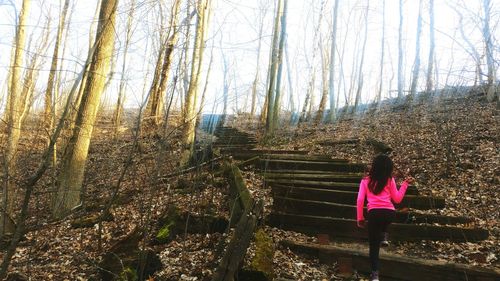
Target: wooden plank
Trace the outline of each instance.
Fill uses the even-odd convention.
[[[317,216],[322,216],[342,218],[356,218],[356,211],[355,200],[348,204],[343,204],[327,202],[295,199],[275,196],[273,203],[273,210],[280,212]],[[395,222],[399,223],[418,224],[438,224],[445,225],[468,224],[473,222],[472,218],[456,216],[449,216],[429,214],[421,214],[413,212],[403,212],[397,211],[396,213]],[[367,209],[365,208],[364,213],[366,219],[367,216]]]
[[[273,195],[282,197],[306,200],[321,201],[345,204],[351,204],[357,200],[357,192],[351,191],[345,191],[314,188],[309,188],[289,186],[277,184],[273,184],[272,187]],[[395,204],[396,208],[408,208],[424,210],[440,208],[445,208],[445,198],[440,198],[423,196],[413,195],[406,195],[400,204]]]
[[[272,213],[268,218],[268,223],[272,226],[279,227],[283,229],[296,231],[311,235],[315,235],[319,233],[328,234],[332,239],[336,238],[354,240],[367,240],[367,230],[358,228],[355,219],[348,219],[325,217],[276,213]],[[449,226],[419,225],[394,223],[389,227],[390,240],[395,241],[418,241],[425,240],[442,241],[465,242],[481,241],[487,239],[489,235],[488,231],[484,229],[472,228],[464,228]]]
[[[351,182],[337,182],[315,181],[298,180],[288,179],[265,179],[265,183],[271,186],[276,185],[280,185],[300,187],[306,187],[324,189],[357,192],[359,191],[359,183]],[[409,186],[407,190],[406,194],[411,195],[418,195],[418,191],[415,186]]]
[[[247,153],[266,154],[304,154],[304,155],[309,153],[308,151],[300,150],[285,150],[265,149],[253,149],[241,150],[229,149],[225,149],[221,151],[224,153],[229,154],[236,152],[240,152],[244,153],[249,152]]]
[[[380,255],[380,275],[383,280],[393,279],[398,280],[416,281],[429,280],[452,281],[489,281],[500,280],[500,270],[492,268],[483,268],[475,266],[416,258],[412,258],[395,254],[391,254],[382,252]],[[320,262],[329,264],[337,262],[341,259],[352,259],[352,264],[353,268],[362,273],[370,273],[371,271],[367,248],[359,249],[350,245],[322,245],[284,240],[280,244],[297,253],[311,255],[320,259]]]
[[[260,168],[264,170],[281,169],[311,170],[331,171],[354,172],[363,172],[366,168],[366,164],[348,163],[338,163],[322,161],[310,161],[288,160],[260,160]]]
[[[287,154],[283,153],[277,154],[257,153],[250,151],[234,151],[230,154],[236,159],[245,159],[250,158],[256,156],[260,156],[261,159],[280,160],[290,160],[313,161],[320,161],[340,163],[348,163],[349,160],[346,159],[334,158],[324,155],[295,154]]]
[[[361,173],[340,173],[338,172],[336,173],[331,173],[263,173],[263,176],[268,179],[279,179],[302,180],[307,180],[333,182],[353,182],[358,183],[361,181],[363,174]]]

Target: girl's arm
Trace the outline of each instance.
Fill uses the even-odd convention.
[[[405,194],[408,187],[408,183],[406,179],[401,185],[400,189],[398,190],[394,179],[393,177],[390,181],[390,185],[389,188],[391,196],[392,201],[397,204],[401,202]]]
[[[364,215],[363,213],[364,203],[366,195],[366,182],[365,180],[361,180],[358,194],[357,201],[357,221],[364,221]]]

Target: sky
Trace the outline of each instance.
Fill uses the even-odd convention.
[[[212,55],[212,67],[207,85],[207,96],[203,112],[218,111],[222,110],[223,64],[226,59],[229,80],[230,112],[249,111],[251,87],[258,67],[260,72],[259,99],[263,103],[269,57],[275,1],[267,0],[244,1],[240,0],[209,0],[212,10],[207,37],[200,91],[203,91],[209,62]],[[316,74],[313,104],[317,107],[322,89],[321,68],[321,49],[329,55],[334,0],[289,0],[287,23],[287,50],[289,67],[284,60],[282,109],[290,109],[290,92],[296,109],[302,107],[313,70]],[[367,43],[363,73],[364,80],[362,102],[369,102],[375,97],[380,83],[379,68],[380,68],[383,1],[353,0],[341,0],[338,18],[336,72],[335,82],[339,86],[339,106],[343,105],[351,84],[352,71],[359,62],[364,32],[364,15],[369,2]],[[468,85],[474,82],[474,62],[466,50],[466,45],[458,30],[459,22],[455,8],[464,14],[464,32],[480,53],[484,53],[481,35],[482,0],[435,0],[437,85]],[[156,56],[154,52],[158,46],[159,31],[158,0],[136,0],[137,6],[134,18],[134,31],[126,69],[126,107],[137,107],[142,103],[150,83]],[[72,7],[70,29],[61,71],[65,81],[62,87],[68,88],[86,58],[90,28],[98,0],[75,0]],[[33,37],[27,60],[33,54],[35,42],[42,36],[46,19],[52,17],[50,40],[44,62],[40,66],[40,76],[36,88],[38,94],[44,91],[57,28],[56,24],[62,0],[33,0],[26,35]],[[397,49],[399,14],[399,0],[385,0],[386,34],[382,97],[394,96],[397,82]],[[21,0],[0,0],[0,77],[1,105],[5,104],[6,80],[17,15],[21,6]],[[404,21],[403,37],[405,89],[409,88],[415,53],[416,27],[418,12],[418,0],[405,0],[403,13]],[[130,0],[123,0],[119,3],[116,33],[116,73],[102,100],[104,106],[112,106],[116,101],[123,57],[123,43],[125,36],[125,26]],[[428,1],[423,0],[423,30],[421,40],[421,74],[419,89],[424,89],[429,47],[429,24]],[[491,29],[496,47],[494,57],[500,58],[499,39],[500,0],[493,0]],[[257,53],[259,38],[259,19],[263,15],[264,21],[261,53]],[[322,12],[320,31],[314,35]],[[286,79],[289,71],[291,78],[291,83]],[[179,104],[179,94],[174,101]],[[178,53],[174,53],[174,58],[178,58]],[[165,12],[167,18],[171,15]]]

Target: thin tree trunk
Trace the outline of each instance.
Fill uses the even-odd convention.
[[[8,137],[5,155],[4,173],[3,204],[0,229],[0,236],[12,231],[12,225],[7,218],[12,214],[14,206],[16,188],[11,178],[15,166],[17,149],[21,131],[21,116],[22,112],[21,101],[21,94],[22,90],[21,79],[23,61],[25,44],[25,28],[31,2],[30,0],[23,0],[18,22],[16,33],[16,47],[14,53],[14,57],[11,70],[11,82],[7,112],[7,133]]]
[[[403,43],[402,39],[403,35],[403,0],[399,0],[399,13],[398,44],[398,94],[397,96],[400,100],[403,96],[403,89],[404,85],[403,76]]]
[[[58,189],[54,197],[53,208],[53,215],[59,218],[65,216],[76,206],[80,203],[80,198],[83,181],[85,163],[87,157],[95,119],[105,81],[105,76],[108,72],[110,63],[109,58],[112,54],[114,42],[115,28],[115,18],[118,0],[108,0],[101,3],[99,22],[96,39],[95,53],[93,54],[89,72],[77,117],[75,126],[67,148],[62,160],[61,170],[58,180]]]
[[[490,21],[491,5],[490,0],[483,0],[484,15],[483,28],[483,35],[485,46],[486,59],[487,63],[488,71],[488,81],[487,98],[489,102],[493,101],[497,98],[496,89],[496,76],[495,61],[493,57],[493,45],[492,38],[490,30]]]
[[[199,79],[202,63],[204,47],[204,39],[206,31],[208,27],[207,12],[209,8],[209,4],[207,0],[198,0],[197,5],[197,17],[195,39],[192,56],[191,70],[189,86],[184,107],[185,107],[184,118],[184,126],[182,136],[182,142],[186,148],[181,162],[185,164],[191,156],[193,149],[195,137],[195,129],[197,113],[196,108],[198,91]]]
[[[283,11],[281,18],[281,25],[280,38],[278,50],[278,55],[277,60],[278,68],[276,80],[275,97],[273,112],[273,120],[271,124],[272,125],[270,134],[272,134],[278,124],[279,120],[280,99],[281,95],[281,86],[283,65],[282,60],[283,62],[283,54],[284,46],[287,35],[286,30],[287,20],[288,0],[284,0],[284,4]]]
[[[271,64],[269,78],[269,86],[267,90],[267,103],[266,130],[266,134],[272,133],[273,123],[272,125],[274,113],[273,115],[274,106],[276,83],[276,79],[278,64],[278,53],[280,21],[281,17],[283,13],[283,0],[278,0],[275,19],[274,23],[274,27],[272,45],[271,60]]]
[[[60,17],[53,53],[49,75],[48,79],[47,86],[44,97],[44,121],[45,127],[48,132],[52,131],[55,120],[53,117],[55,116],[53,112],[54,110],[53,106],[55,102],[55,93],[54,89],[56,85],[55,82],[56,82],[55,78],[58,65],[59,48],[63,33],[65,25],[65,21],[69,5],[70,0],[65,0],[63,8]],[[49,138],[47,141],[50,142]]]
[[[285,46],[285,54],[287,70],[288,91],[289,93],[289,103],[291,115],[292,119],[296,109],[295,106],[295,105],[293,93],[292,79],[291,76],[291,66],[289,60],[288,45],[288,41],[286,41]]]
[[[339,0],[335,0],[334,10],[333,15],[332,40],[330,48],[330,57],[329,76],[329,80],[328,89],[329,93],[330,109],[327,118],[328,122],[334,122],[336,117],[335,94],[334,84],[335,70],[335,55],[337,36],[337,22],[338,14]]]
[[[113,136],[115,138],[117,137],[121,123],[121,117],[123,110],[125,85],[126,77],[126,69],[128,50],[132,34],[132,21],[135,9],[135,0],[131,0],[127,21],[125,41],[124,44],[123,64],[122,65],[121,75],[119,87],[118,98],[115,110],[113,116],[114,133]]]
[[[367,1],[366,9],[365,14],[365,31],[363,44],[361,58],[359,66],[358,83],[358,87],[357,89],[353,111],[356,111],[358,107],[361,100],[361,95],[363,87],[364,81],[364,75],[363,70],[365,54],[367,40],[368,34],[368,19],[369,5],[369,1]]]
[[[435,44],[435,38],[434,17],[434,0],[429,0],[429,7],[430,27],[429,25],[430,31],[430,45],[428,61],[427,77],[426,88],[426,92],[429,93],[433,90],[434,86],[433,79],[433,75]]]
[[[384,65],[385,45],[385,24],[386,26],[385,12],[386,0],[383,0],[382,11],[382,28],[381,49],[380,67],[379,78],[379,86],[378,93],[376,99],[376,104],[378,104],[381,102],[382,98],[383,81]]]
[[[257,86],[259,82],[260,57],[262,42],[262,37],[264,24],[265,12],[260,14],[260,21],[259,36],[258,34],[259,39],[257,51],[257,56],[256,71],[254,80],[252,84],[252,94],[251,105],[250,120],[251,118],[252,120],[255,115],[256,108],[257,90]]]
[[[329,91],[328,84],[328,55],[323,48],[323,41],[321,35],[320,37],[320,48],[322,64],[322,93],[318,109],[318,111],[315,117],[314,124],[319,125],[322,121],[325,109]]]
[[[408,98],[410,102],[416,94],[418,85],[420,66],[420,44],[422,29],[422,0],[419,0],[419,13],[417,23],[417,27],[416,48],[416,52],[412,77],[411,85],[410,90],[410,94]]]

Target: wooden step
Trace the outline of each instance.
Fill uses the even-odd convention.
[[[357,227],[357,222],[353,219],[348,219],[314,216],[300,215],[277,213],[272,213],[268,218],[267,223],[272,226],[281,228],[285,230],[289,230],[301,232],[310,235],[315,235],[321,233],[327,234],[332,238],[336,239],[361,240],[367,240],[367,230]],[[441,241],[468,242],[481,241],[487,239],[489,235],[488,231],[484,229],[474,228],[467,228],[448,226],[420,225],[394,223],[389,226],[390,240],[395,241],[417,241],[426,240]]]
[[[338,174],[347,175],[359,175],[359,182],[364,174],[365,173],[355,172],[331,172],[327,171],[309,170],[302,170],[282,169],[275,169],[277,170],[272,169],[274,170],[261,171],[261,174],[294,174],[301,175],[299,174],[310,175],[340,175]]]
[[[289,160],[312,161],[320,161],[340,163],[347,163],[350,161],[346,159],[335,158],[331,158],[330,156],[321,155],[297,154],[286,154],[282,153],[276,154],[261,153],[250,151],[234,151],[230,153],[234,159],[243,160],[249,159],[258,156],[262,159],[277,160]]]
[[[380,272],[381,280],[396,280],[419,281],[427,280],[452,281],[493,281],[500,280],[500,270],[492,268],[483,268],[475,266],[438,261],[416,258],[412,258],[382,251],[380,254]],[[369,274],[371,270],[367,246],[360,248],[355,245],[346,244],[342,245],[322,245],[292,241],[288,240],[282,240],[280,244],[299,254],[306,254],[318,258],[321,263],[331,264],[348,261],[352,266],[352,268],[362,273]]]
[[[306,187],[322,189],[335,190],[358,192],[359,190],[359,183],[351,182],[337,182],[317,181],[313,181],[286,179],[265,179],[265,183],[271,186],[275,185],[279,185],[299,187]],[[407,195],[418,195],[418,189],[414,186],[409,186],[406,192]]]
[[[331,217],[342,218],[356,218],[356,206],[355,200],[349,204],[343,204],[327,202],[297,199],[281,197],[274,197],[273,206],[273,210],[277,212],[306,215]],[[403,212],[397,211],[396,214],[395,222],[399,223],[418,224],[436,224],[445,225],[468,224],[473,222],[472,218],[456,216],[449,216],[429,214],[421,214],[413,212]],[[365,219],[367,217],[367,210],[365,207],[364,212]]]
[[[348,163],[340,163],[324,161],[311,161],[289,160],[261,160],[259,168],[266,171],[269,170],[281,169],[304,170],[336,171],[347,172],[363,172],[366,168],[366,164]]]
[[[352,182],[359,183],[362,178],[363,173],[278,173],[272,172],[274,173],[263,173],[263,176],[267,179],[274,179],[279,180],[277,179],[294,180],[316,181],[335,182]]]
[[[257,155],[268,154],[299,154],[303,155],[308,154],[308,151],[298,150],[285,150],[265,149],[255,149],[243,150],[227,149],[223,149],[225,150],[221,150],[221,152],[226,154],[239,153],[239,152],[244,153],[249,153]]]
[[[278,196],[282,197],[306,200],[321,201],[345,204],[351,204],[356,202],[358,192],[333,190],[313,188],[308,188],[288,186],[277,184],[272,185],[273,196]],[[445,199],[432,197],[412,195],[406,195],[400,204],[395,204],[396,208],[408,208],[424,210],[439,208],[445,208]]]

